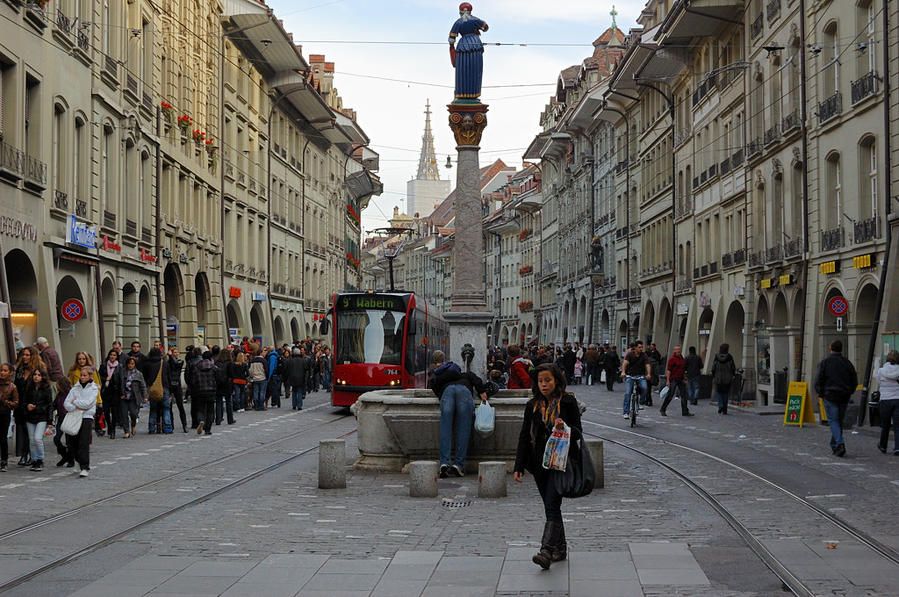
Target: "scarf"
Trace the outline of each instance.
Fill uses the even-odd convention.
[[[107,375],[106,384],[107,388],[112,378],[118,365],[118,361],[112,362],[107,360],[106,363]]]
[[[548,428],[553,428],[555,421],[559,417],[560,405],[560,396],[555,398],[555,396],[547,400],[545,399],[536,401],[534,407],[534,413],[539,415],[544,424]]]
[[[127,375],[125,386],[125,399],[132,399],[132,382],[136,369],[129,369]]]

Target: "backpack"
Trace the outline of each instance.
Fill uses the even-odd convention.
[[[713,380],[716,385],[727,385],[731,384],[734,378],[735,370],[735,366],[732,359],[722,363],[716,359],[714,367],[715,370]]]
[[[163,363],[160,361],[160,366],[157,374],[153,382],[148,389],[148,395],[149,399],[155,402],[163,399],[164,395],[162,379],[163,367]]]

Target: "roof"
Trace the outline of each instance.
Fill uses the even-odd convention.
[[[623,43],[626,37],[622,30],[616,27],[614,28],[610,27],[593,42],[594,47],[601,45],[609,45],[614,39],[616,43],[615,45]]]
[[[431,222],[439,227],[444,226],[454,217],[454,203],[456,195],[455,188],[434,210],[428,218]],[[498,173],[509,168],[501,159],[497,159],[496,161],[489,165],[480,168],[480,181],[479,188],[483,189]]]

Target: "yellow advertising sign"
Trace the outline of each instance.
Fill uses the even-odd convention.
[[[828,261],[820,264],[819,269],[821,275],[824,275],[838,273],[840,270],[840,261]]]
[[[787,274],[779,276],[779,286],[787,286],[793,283],[793,274]]]
[[[808,391],[808,384],[805,382],[790,382],[788,389],[783,425],[797,425],[801,428],[804,423],[814,423],[815,419]]]
[[[771,281],[773,280],[770,278],[765,278],[761,280],[761,288],[764,289],[770,289],[772,286]]]
[[[874,263],[872,254],[867,254],[856,257],[853,258],[853,267],[856,269],[864,269],[872,267],[873,263]]]

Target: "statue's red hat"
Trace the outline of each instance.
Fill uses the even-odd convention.
[[[474,9],[473,8],[471,4],[467,2],[462,2],[459,7],[459,12],[466,11],[466,10],[470,12]]]

